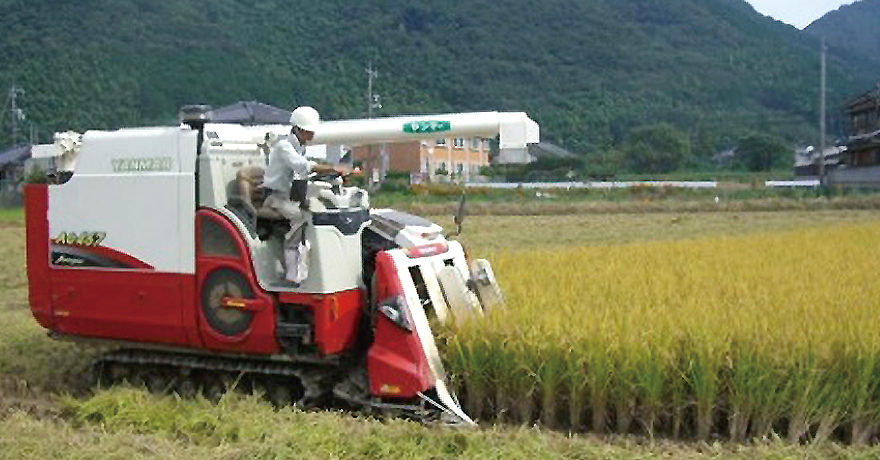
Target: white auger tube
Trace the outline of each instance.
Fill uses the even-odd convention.
[[[540,132],[538,124],[522,112],[477,112],[416,116],[332,121],[322,122],[316,129],[312,144],[333,144],[362,145],[389,142],[402,142],[414,140],[427,140],[445,136],[490,138],[500,134],[500,149],[520,149],[539,142]]]

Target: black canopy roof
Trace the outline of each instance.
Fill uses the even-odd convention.
[[[288,124],[292,112],[255,101],[243,101],[213,110],[209,114],[211,122],[220,123],[235,123],[249,125],[272,124]]]

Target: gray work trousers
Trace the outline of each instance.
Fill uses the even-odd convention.
[[[307,257],[308,246],[304,250],[298,246],[305,242],[306,216],[304,211],[300,208],[299,203],[290,200],[287,195],[281,192],[272,192],[265,200],[263,206],[277,212],[290,221],[290,231],[285,235],[284,242],[284,251],[285,255],[282,259],[287,279],[292,281],[301,282],[307,274],[307,269],[303,264],[300,268],[290,265],[302,265],[288,263],[289,255],[293,251],[300,251],[299,257]],[[304,273],[297,273],[300,269]]]

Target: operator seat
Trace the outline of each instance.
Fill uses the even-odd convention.
[[[256,166],[245,166],[238,171],[236,175],[236,186],[239,198],[244,203],[249,204],[258,219],[277,220],[284,220],[284,217],[275,210],[263,206],[266,196],[265,189],[259,187],[262,183],[265,171],[262,167]]]

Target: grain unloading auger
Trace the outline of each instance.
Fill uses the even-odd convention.
[[[184,394],[200,388],[210,395],[222,391],[230,381],[263,389],[274,402],[316,406],[340,400],[356,406],[418,417],[473,423],[450,392],[430,324],[473,315],[502,301],[488,261],[467,262],[462,245],[443,236],[441,227],[417,216],[386,209],[370,209],[367,191],[345,185],[340,177],[315,177],[307,183],[305,237],[310,243],[307,278],[297,285],[285,282],[280,263],[288,221],[262,207],[257,189],[266,163],[265,140],[288,132],[289,127],[214,124],[195,111],[178,126],[57,134],[55,144],[35,147],[34,156],[55,158],[56,169],[47,184],[26,186],[27,257],[30,305],[35,318],[53,337],[114,346],[95,363],[101,379],[139,381],[152,388],[171,388]],[[444,137],[500,137],[502,148],[521,148],[538,140],[538,126],[524,114],[490,112],[325,122],[316,131],[314,143],[351,145]]]

